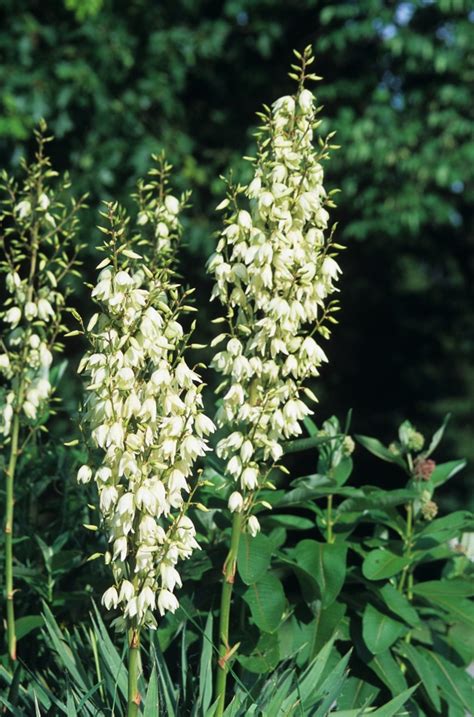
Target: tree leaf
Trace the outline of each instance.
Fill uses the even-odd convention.
[[[241,536],[239,545],[237,561],[237,569],[242,580],[246,585],[250,585],[258,581],[268,568],[271,560],[272,548],[272,543],[266,535],[260,533],[253,537],[250,534],[246,533]]]
[[[388,550],[377,549],[370,552],[364,560],[362,567],[363,575],[370,580],[379,580],[389,578],[401,572],[410,562],[409,558],[399,556]]]
[[[249,606],[253,620],[257,626],[264,632],[272,633],[277,629],[280,624],[283,612],[286,604],[286,600],[281,582],[271,573],[267,573],[257,582],[251,585],[243,594],[243,598]]]
[[[336,598],[343,586],[346,572],[346,565],[347,545],[340,543],[322,543],[312,540],[302,540],[296,547],[294,553],[298,566],[315,579],[318,585],[323,608],[328,607]]]
[[[385,652],[401,635],[407,632],[407,628],[401,623],[389,617],[375,608],[374,606],[368,603],[364,610],[362,622],[363,639],[370,652],[375,655]]]

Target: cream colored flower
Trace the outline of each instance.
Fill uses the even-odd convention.
[[[335,284],[341,272],[328,226],[330,200],[323,184],[324,174],[322,162],[331,146],[326,140],[318,150],[313,145],[313,128],[317,119],[313,93],[304,87],[304,72],[296,96],[285,96],[273,103],[258,132],[259,149],[255,163],[254,177],[248,185],[237,190],[230,185],[227,199],[219,205],[224,210],[225,224],[207,267],[216,280],[211,298],[218,298],[228,315],[229,330],[215,338],[213,345],[225,346],[214,357],[213,366],[222,376],[222,402],[215,419],[225,433],[217,445],[217,454],[225,460],[230,483],[238,481],[241,493],[233,492],[229,501],[230,511],[239,510],[244,501],[251,511],[254,496],[267,480],[271,467],[282,455],[284,442],[302,432],[301,422],[311,411],[304,401],[303,381],[319,376],[320,366],[328,360],[319,339],[329,335],[329,328],[325,321],[337,307],[328,297],[336,291]],[[257,518],[250,516],[246,528],[254,535],[259,528]],[[312,58],[308,48],[305,56],[308,61]]]
[[[103,525],[111,545],[111,562],[117,595],[109,589],[102,598],[106,607],[119,605],[124,617],[140,626],[157,626],[152,613],[156,606],[161,615],[179,607],[173,590],[181,585],[178,563],[198,548],[193,522],[184,514],[190,500],[191,478],[196,460],[208,450],[207,436],[215,430],[214,424],[203,412],[201,377],[186,361],[187,334],[181,323],[184,317],[183,294],[177,287],[170,260],[174,239],[181,233],[178,214],[182,202],[167,193],[158,203],[152,198],[141,209],[138,227],[154,227],[155,245],[149,248],[153,258],[148,264],[156,270],[144,272],[142,259],[123,233],[123,247],[105,242],[104,249],[113,261],[101,270],[92,295],[100,308],[89,330],[90,350],[81,362],[80,369],[88,382],[84,422],[94,447],[99,449],[101,464],[93,475],[98,492]],[[83,465],[77,479],[84,483],[92,477],[92,469]]]

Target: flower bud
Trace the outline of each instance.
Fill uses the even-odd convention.
[[[242,496],[239,492],[235,491],[230,495],[228,502],[228,507],[231,513],[237,512],[241,512],[243,508],[244,501]]]
[[[119,601],[119,597],[117,591],[115,587],[109,587],[104,593],[101,600],[102,604],[109,610],[117,607]]]
[[[158,607],[160,615],[164,615],[166,611],[175,612],[179,606],[178,600],[173,593],[166,589],[162,589],[159,594],[158,599]]]
[[[254,537],[260,532],[260,524],[258,520],[255,516],[251,515],[248,520],[248,524],[247,525],[249,533]]]

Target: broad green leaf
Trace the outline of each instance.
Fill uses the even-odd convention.
[[[329,494],[337,489],[337,483],[324,475],[318,474],[302,477],[292,483],[295,487],[282,495],[280,499],[274,504],[279,508],[290,507],[303,504],[316,498]]]
[[[407,631],[406,627],[401,623],[393,619],[382,613],[368,602],[364,610],[362,622],[363,638],[366,645],[372,654],[376,655],[384,652],[403,634]]]
[[[24,637],[36,628],[41,627],[44,623],[43,617],[40,615],[30,615],[19,618],[15,622],[15,626],[17,641]]]
[[[467,462],[464,458],[459,460],[450,461],[442,464],[437,464],[430,478],[430,480],[434,486],[438,487],[446,482],[460,471],[466,466]]]
[[[156,667],[154,664],[148,684],[148,687],[144,704],[143,717],[155,717],[160,714],[160,706],[157,674]]]
[[[417,626],[420,622],[420,618],[416,610],[404,595],[399,592],[393,585],[387,582],[378,592],[391,612],[397,615],[407,623],[412,626]]]
[[[313,420],[310,417],[306,416],[303,420],[304,425],[310,437],[314,437],[318,434],[319,430],[317,426]]]
[[[260,533],[253,537],[249,533],[244,533],[241,537],[238,551],[237,566],[239,574],[242,580],[246,585],[250,585],[258,581],[268,568],[270,563],[272,551],[272,546],[271,542],[267,536]]]
[[[474,604],[467,599],[455,596],[437,593],[430,594],[416,593],[421,597],[433,605],[440,607],[452,616],[458,621],[462,622],[471,627],[474,627]]]
[[[400,648],[401,655],[409,661],[428,697],[434,709],[439,713],[441,710],[441,703],[436,679],[422,651],[407,643],[403,643]]]
[[[272,573],[267,573],[260,580],[249,587],[244,593],[243,598],[249,606],[252,617],[255,623],[262,631],[271,633],[275,631],[280,624],[286,603],[286,599],[281,582]]]
[[[437,543],[446,542],[451,539],[460,535],[461,532],[471,529],[474,519],[472,514],[467,511],[457,511],[446,516],[434,519],[417,534],[415,547],[420,543],[426,542],[426,538]]]
[[[310,659],[318,654],[323,645],[331,638],[340,625],[346,610],[346,605],[334,601],[329,607],[319,609],[314,620],[310,623],[312,630],[310,649]]]
[[[370,580],[379,580],[389,578],[400,573],[410,562],[409,558],[399,556],[388,550],[377,549],[370,552],[364,560],[362,568],[363,575]]]
[[[407,468],[404,460],[400,455],[393,453],[381,443],[381,442],[374,438],[362,435],[355,435],[356,440],[365,448],[374,455],[383,460],[400,466],[406,470]]]
[[[307,664],[308,660],[308,647],[313,633],[312,628],[313,622],[306,623],[299,620],[293,615],[283,621],[278,629],[279,651],[281,660],[295,658],[298,664]]]
[[[275,514],[271,514],[265,517],[265,525],[272,526],[282,526],[291,530],[309,530],[314,528],[315,524],[313,520],[297,515]]]
[[[404,489],[389,491],[379,490],[369,486],[364,486],[361,491],[360,495],[348,498],[339,505],[336,512],[340,514],[347,512],[358,512],[373,509],[380,510],[393,507],[407,502],[417,497],[416,491]]]
[[[269,672],[275,669],[280,659],[279,650],[279,643],[277,634],[261,633],[259,641],[250,655],[238,654],[238,660],[242,666],[250,672],[261,674]]]
[[[456,654],[460,656],[466,666],[470,664],[472,660],[473,647],[474,643],[474,628],[470,628],[464,623],[456,622],[455,624],[451,625],[448,631],[447,638],[448,645]]]
[[[385,652],[374,656],[367,664],[379,678],[388,688],[395,697],[407,689],[407,684],[400,666],[393,657],[389,649]]]
[[[335,440],[339,438],[343,438],[342,434],[331,436],[311,436],[307,438],[294,439],[283,444],[283,448],[284,454],[306,451]]]
[[[448,579],[420,582],[415,584],[413,588],[414,593],[423,597],[469,597],[474,595],[474,582],[456,578]]]
[[[448,704],[456,703],[468,713],[472,711],[472,679],[464,669],[455,666],[438,654],[420,647],[419,649],[426,659],[435,677],[437,683],[442,693],[444,699]]]
[[[331,473],[331,477],[335,480],[338,486],[342,487],[346,482],[350,476],[352,472],[353,468],[353,459],[349,456],[343,456],[337,466],[333,469]]]
[[[319,588],[322,606],[327,608],[336,598],[345,582],[347,545],[335,543],[334,544],[322,543],[312,540],[302,540],[296,547],[294,553],[297,564],[316,580]]]

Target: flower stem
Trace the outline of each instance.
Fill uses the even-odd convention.
[[[14,603],[13,570],[13,529],[14,507],[14,481],[16,466],[18,455],[18,446],[20,426],[20,417],[17,409],[14,415],[12,427],[9,462],[6,474],[6,505],[5,526],[4,530],[5,536],[5,585],[8,653],[11,663],[15,662],[16,658],[16,635],[15,626]],[[19,393],[22,396],[23,391],[21,387]]]
[[[412,541],[413,533],[413,504],[409,503],[406,507],[407,515],[405,536],[404,539],[404,551],[403,553],[405,557],[411,558]],[[407,578],[409,578],[411,571],[411,565],[407,565],[402,572],[398,587],[399,592],[403,592]],[[410,585],[410,579],[409,582],[407,596],[410,601],[413,597],[412,592],[412,586],[413,582],[411,579],[411,588]]]
[[[141,698],[138,688],[138,678],[140,647],[140,631],[136,628],[131,628],[129,632],[129,645],[128,668],[128,694],[127,717],[137,717]]]
[[[404,544],[404,555],[411,559],[412,553],[415,516],[413,503],[409,503],[406,508],[407,512],[407,520]],[[410,564],[404,568],[399,584],[398,588],[401,593],[404,589],[406,584],[406,596],[409,601],[413,601],[413,587],[414,583],[413,566]],[[411,636],[412,632],[410,629],[405,636],[405,642],[409,644],[411,641]]]
[[[333,500],[333,494],[327,496],[327,543],[331,544],[334,542],[333,527],[334,524],[332,516]]]
[[[234,513],[232,527],[230,548],[223,567],[223,574],[224,578],[222,588],[219,621],[219,637],[220,643],[218,665],[217,665],[215,698],[218,699],[218,703],[215,717],[222,717],[225,706],[226,686],[228,670],[228,662],[229,658],[233,653],[229,645],[229,629],[231,601],[235,576],[238,550],[242,529],[243,517],[242,513]]]

